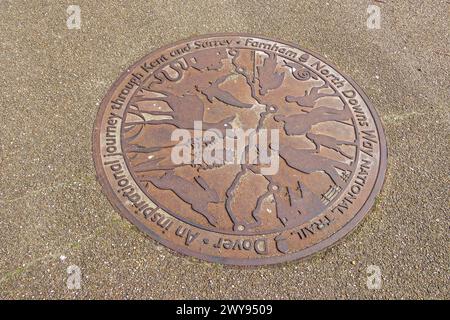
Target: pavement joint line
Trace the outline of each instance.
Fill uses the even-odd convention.
[[[53,188],[58,188],[69,183],[65,182],[56,184],[43,188],[28,193],[23,196],[5,201],[0,201],[0,204],[6,204],[20,200],[32,195],[33,194],[45,190]],[[57,254],[47,254],[42,257],[34,259],[30,262],[24,267],[21,267],[25,270],[33,265],[37,262],[44,260],[48,258],[57,257]],[[0,284],[1,284],[16,270],[5,271],[5,276],[0,278]],[[87,240],[91,237],[96,234],[99,229],[106,227],[105,225],[94,230],[94,233],[87,237],[81,239],[78,243]],[[13,221],[9,220],[8,222],[21,229],[20,225]],[[73,244],[65,248],[62,248],[63,251],[69,249]],[[70,184],[78,181],[71,181]]]
[[[37,263],[44,260],[53,258],[57,258],[59,254],[54,253],[50,253],[41,257],[34,259],[26,264],[24,267],[19,267],[24,270],[24,271],[31,267]],[[0,203],[9,203],[25,198],[29,196],[33,193],[39,192],[43,190],[54,188],[58,188],[69,183],[58,183],[26,194],[26,195],[13,199],[4,202],[0,200]],[[108,227],[105,225],[97,228],[89,235],[77,241],[77,244],[88,240],[97,234],[97,232],[103,228]],[[4,276],[0,278],[0,285],[7,281],[11,274],[15,272],[15,270],[9,270],[11,271],[6,271]],[[65,251],[69,250],[75,244],[73,243],[59,250]],[[17,227],[21,227],[20,225],[13,221],[7,221]],[[68,184],[70,184],[78,181],[72,181]]]
[[[19,197],[10,199],[0,199],[0,204],[5,205],[3,204],[8,204],[28,197],[34,194],[39,193],[43,191],[48,190],[55,188],[60,188],[61,186],[68,185],[75,183],[83,183],[80,181],[75,181],[77,180],[73,181],[67,182],[62,182],[50,185],[33,191],[28,192],[25,194]]]
[[[409,120],[409,118],[417,116],[429,116],[429,113],[416,112],[412,111],[414,112],[405,113],[401,113],[387,114],[382,116],[383,123],[392,123],[407,120]]]
[[[38,258],[36,258],[25,264],[25,266],[20,267],[22,270],[22,272],[26,271],[26,270],[35,265],[35,264],[48,259],[49,261],[54,258],[57,258],[61,255],[58,253],[49,253],[45,255]],[[78,244],[86,241],[97,235],[98,231],[107,227],[106,225],[97,228],[90,234],[87,236],[83,238],[78,240],[76,243],[72,243],[60,249],[59,250],[64,252],[69,250],[76,244]],[[3,276],[0,279],[0,285],[9,280],[11,275],[19,268],[14,269],[16,270],[10,270],[5,272]]]
[[[404,113],[389,114],[382,116],[383,123],[384,122],[389,123],[396,122],[404,120],[406,120],[411,117],[418,116],[424,116],[428,114],[424,113],[416,112],[412,111],[414,112]]]

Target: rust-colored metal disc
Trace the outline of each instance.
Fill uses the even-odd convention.
[[[240,265],[254,265],[271,264],[301,258],[328,247],[350,232],[371,208],[384,180],[387,159],[385,138],[380,120],[364,93],[353,81],[317,55],[293,44],[264,37],[244,34],[215,34],[192,38],[166,46],[147,55],[124,72],[107,93],[100,106],[93,134],[93,153],[98,179],[110,201],[121,214],[157,241],[178,252],[215,262]],[[239,129],[255,133],[259,144],[251,148],[251,134],[241,139],[234,135]],[[208,149],[211,155],[224,157],[215,162],[205,160]],[[176,154],[191,157],[188,162],[173,161]],[[262,162],[264,151],[273,156],[269,162]],[[244,149],[232,149],[240,140]],[[250,161],[250,151],[257,158]]]

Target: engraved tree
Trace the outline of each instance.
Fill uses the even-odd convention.
[[[353,129],[352,115],[346,103],[341,109],[321,103],[327,99],[339,99],[338,93],[325,81],[301,64],[280,59],[275,53],[252,51],[220,48],[198,51],[164,66],[145,82],[139,93],[131,101],[125,126],[125,151],[141,181],[159,189],[171,191],[194,211],[204,217],[210,226],[220,228],[220,222],[209,210],[210,205],[222,205],[231,222],[231,227],[235,232],[250,231],[261,227],[262,208],[269,198],[274,202],[277,217],[283,226],[291,226],[320,213],[339,191],[343,189],[348,178],[354,170],[356,139],[339,139],[324,132],[314,132],[314,127],[324,123],[340,123]],[[192,130],[194,121],[202,121],[204,130],[214,128],[225,134],[225,129],[235,127],[236,115],[256,114],[256,107],[263,108],[258,114],[256,129],[257,133],[270,120],[280,124],[285,138],[309,141],[314,148],[301,148],[282,141],[278,152],[283,161],[279,173],[272,175],[263,175],[259,164],[241,164],[239,169],[228,173],[230,183],[220,192],[208,183],[208,176],[219,167],[204,164],[196,165],[175,165],[170,162],[170,152],[175,143],[170,140],[171,127]],[[266,191],[259,195],[255,201],[253,209],[246,213],[246,219],[236,212],[235,200],[243,180],[250,175],[262,176],[266,181]],[[329,177],[330,189],[319,195],[293,172],[308,175],[320,173]],[[224,117],[217,121],[206,121],[207,116],[219,101],[234,110],[237,114]],[[297,81],[308,85],[310,80],[314,85],[299,95],[289,94],[285,95],[283,86],[286,81]],[[226,88],[227,83],[237,78],[242,79],[249,90],[250,98],[243,100],[242,93],[238,95]],[[323,150],[342,156],[344,160],[324,156]],[[189,178],[179,176],[180,169],[191,172]],[[166,108],[162,110],[146,108],[152,103]],[[190,71],[189,82],[183,75]],[[284,112],[289,109],[295,108],[295,113]],[[189,144],[199,143],[190,139]],[[148,131],[149,127],[159,129]],[[246,145],[245,152],[249,151]]]

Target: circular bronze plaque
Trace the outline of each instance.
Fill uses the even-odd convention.
[[[270,264],[304,257],[331,245],[348,233],[367,213],[382,185],[386,167],[386,144],[380,120],[364,93],[353,81],[317,55],[290,43],[247,34],[219,34],[191,38],[154,51],[129,68],[115,83],[102,101],[93,133],[93,152],[98,178],[108,198],[121,214],[153,238],[176,251],[214,262],[242,265]]]

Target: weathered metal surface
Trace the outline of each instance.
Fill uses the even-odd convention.
[[[256,36],[241,34],[216,34],[184,40],[152,52],[132,66],[117,80],[102,101],[93,134],[93,152],[98,178],[108,198],[123,216],[159,242],[179,252],[215,262],[242,265],[270,264],[304,257],[331,245],[344,236],[366,215],[382,185],[386,167],[386,143],[380,120],[364,93],[353,81],[317,55],[290,43]],[[279,145],[274,149],[275,140],[268,138],[268,150],[278,154],[278,170],[270,174],[264,173],[265,164],[250,161],[211,164],[204,161],[180,164],[173,161],[173,152],[179,142],[172,137],[175,128],[193,133],[184,145],[196,145],[194,121],[202,121],[202,133],[215,129],[224,140],[230,135],[228,129],[254,130],[259,134],[266,129],[279,130]],[[249,138],[244,140],[245,154],[249,154]],[[201,140],[205,147],[214,143]]]

